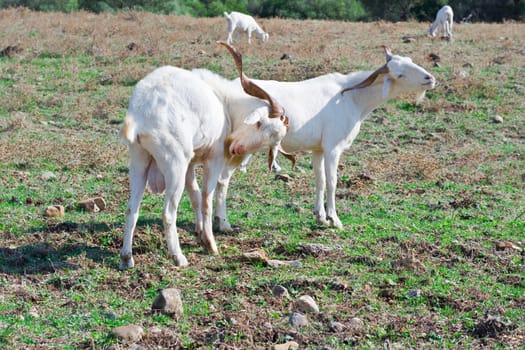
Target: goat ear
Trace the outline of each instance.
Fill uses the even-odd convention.
[[[268,114],[268,108],[266,107],[260,107],[251,112],[245,119],[244,122],[246,124],[251,125],[255,124],[260,121],[263,116]]]
[[[387,75],[384,79],[384,82],[382,92],[383,98],[388,98],[390,91],[392,81]]]

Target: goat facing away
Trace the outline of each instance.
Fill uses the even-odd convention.
[[[342,153],[349,148],[359,132],[363,120],[377,107],[389,99],[408,92],[417,93],[419,100],[423,98],[426,90],[434,88],[437,81],[429,72],[412,62],[410,58],[391,54],[390,50],[385,47],[386,64],[375,71],[354,72],[346,75],[334,73],[299,82],[286,82],[253,80],[279,101],[286,110],[289,121],[289,128],[280,145],[286,152],[311,151],[316,187],[314,214],[318,223],[339,228],[343,226],[336,212],[335,195],[337,180],[337,167]],[[216,213],[224,229],[229,225],[226,215],[226,205],[225,201],[229,178],[233,171],[224,174],[218,185],[216,194],[217,200]],[[326,210],[324,203],[325,188],[327,189]]]
[[[434,38],[439,32],[445,37],[452,40],[453,16],[453,11],[451,7],[447,5],[445,5],[438,11],[436,17],[434,21],[430,26],[428,30],[429,34]]]
[[[227,20],[228,26],[228,32],[227,43],[230,44],[233,42],[233,34],[236,30],[243,31],[247,32],[248,39],[248,43],[251,44],[251,40],[252,32],[254,32],[261,38],[263,42],[267,41],[269,38],[269,34],[260,27],[252,16],[237,12],[234,11],[229,14],[224,11],[224,15]],[[239,41],[240,34],[238,31],[235,39]]]
[[[166,65],[150,73],[137,84],[130,98],[127,114],[120,132],[121,141],[128,145],[130,160],[129,172],[130,180],[130,197],[127,209],[123,243],[120,254],[120,270],[133,267],[132,246],[133,232],[137,222],[140,203],[147,184],[153,193],[166,192],[162,216],[165,237],[170,255],[177,266],[184,266],[189,263],[181,250],[176,226],[177,210],[184,188],[188,191],[195,215],[195,232],[202,245],[212,254],[218,253],[212,230],[212,198],[220,175],[224,168],[238,166],[247,154],[270,148],[270,155],[274,156],[287,129],[287,121],[282,108],[272,97],[243,75],[241,82],[247,93],[237,89],[238,80],[227,80],[216,74],[204,69],[190,71]],[[203,163],[202,194],[195,176],[195,166]],[[235,49],[231,48],[239,70],[242,74],[241,58]],[[205,80],[213,81],[213,85],[208,84]],[[269,164],[274,160],[270,157]]]

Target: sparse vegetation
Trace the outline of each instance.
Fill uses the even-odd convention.
[[[418,106],[412,105],[412,96],[392,102],[375,111],[364,124],[355,144],[343,157],[339,170],[338,208],[344,231],[315,226],[312,210],[314,182],[308,154],[301,154],[295,173],[280,159],[291,180],[286,183],[265,172],[265,156],[254,157],[246,174],[236,172],[230,186],[229,215],[236,232],[216,235],[220,256],[208,256],[193,240],[191,206],[185,197],[178,214],[182,245],[191,266],[177,270],[166,255],[161,222],[162,196],[145,195],[134,246],[136,269],[118,272],[118,258],[128,194],[127,149],[118,143],[116,134],[134,84],[154,68],[168,63],[186,68],[207,67],[233,79],[237,73],[230,56],[214,43],[227,37],[223,18],[200,19],[135,12],[96,15],[88,13],[39,13],[21,9],[0,10],[0,189],[0,348],[122,348],[110,332],[113,328],[131,323],[141,325],[148,334],[138,343],[147,348],[225,348],[261,349],[293,339],[303,348],[467,348],[514,349],[525,344],[525,258],[525,93],[524,23],[456,25],[452,43],[424,36],[428,23],[355,23],[269,19],[261,20],[273,39],[267,43],[237,44],[245,59],[245,72],[252,78],[298,80],[330,72],[375,69],[385,62],[380,44],[411,58],[434,74],[440,85]],[[309,325],[299,329],[289,327],[290,299],[275,298],[271,292],[275,283],[288,288],[291,299],[307,293],[315,298],[321,313],[308,316]],[[184,305],[184,318],[177,320],[149,312],[158,289],[179,287]],[[298,260],[301,265],[275,268],[242,260],[242,252],[261,248],[272,259]],[[105,197],[107,209],[89,214],[76,208],[79,200],[95,196]],[[46,218],[43,209],[57,203],[67,208],[64,218]],[[305,251],[300,244],[311,242],[336,249],[317,255]],[[333,320],[348,327],[335,332],[327,325]],[[362,319],[364,327],[356,330],[350,326],[352,318]],[[434,66],[430,53],[439,56],[439,67]],[[403,36],[415,37],[415,42],[403,43]],[[148,332],[154,326],[161,332]]]

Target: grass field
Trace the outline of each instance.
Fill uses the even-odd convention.
[[[389,102],[373,112],[340,164],[337,208],[345,229],[338,230],[317,226],[313,217],[314,183],[309,154],[301,154],[295,172],[284,159],[278,160],[292,180],[286,183],[265,172],[265,156],[254,156],[247,173],[235,173],[229,191],[229,215],[235,232],[216,234],[220,255],[209,256],[193,241],[193,217],[188,199],[184,196],[178,217],[182,246],[191,266],[180,269],[173,266],[163,242],[161,216],[163,197],[145,194],[134,245],[135,269],[118,272],[119,251],[128,196],[127,149],[118,143],[117,132],[134,85],[156,67],[168,64],[186,68],[205,67],[231,79],[237,75],[230,55],[214,41],[226,39],[226,24],[223,18],[198,19],[129,12],[112,15],[40,13],[13,9],[0,12],[0,349],[26,349],[126,348],[112,334],[112,328],[129,324],[141,325],[147,333],[138,344],[146,348],[264,349],[293,339],[304,349],[479,349],[524,349],[525,343],[525,24],[511,22],[500,24],[456,24],[454,41],[432,40],[424,35],[428,23],[354,23],[273,19],[260,20],[270,35],[270,42],[247,44],[244,36],[237,46],[244,56],[246,74],[259,79],[300,80],[335,71],[373,70],[385,63],[381,45],[388,45],[394,53],[410,57],[435,75],[439,85],[416,107],[412,96]],[[178,320],[149,312],[158,289],[176,286],[181,292],[185,315]],[[309,325],[294,329],[288,322],[293,300],[304,293],[315,298],[321,313],[308,316]],[[300,261],[299,265],[277,268],[244,260],[241,253],[260,248],[272,259]],[[77,209],[79,200],[102,195],[108,208],[95,214]],[[66,210],[64,218],[47,218],[43,212],[48,205],[63,205]],[[275,283],[287,288],[291,297],[282,299],[271,294]],[[304,243],[321,243],[327,252],[317,254],[305,248]],[[330,329],[330,320],[343,324],[343,329]],[[430,53],[440,56],[439,67],[430,60]],[[403,43],[404,36],[415,37],[415,42]],[[355,317],[363,322],[355,328]]]

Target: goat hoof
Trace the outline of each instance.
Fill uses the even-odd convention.
[[[174,255],[172,255],[172,260],[173,260],[175,265],[179,267],[184,267],[189,265],[188,261],[185,256],[181,254],[180,256]]]
[[[202,240],[202,246],[212,255],[218,255],[218,249],[214,240],[208,240],[207,238],[203,237]]]
[[[231,225],[227,219],[228,218],[222,218],[218,216],[215,216],[214,219],[214,224],[219,226],[219,231],[224,232],[228,232],[232,231],[232,229]]]
[[[121,255],[120,260],[119,266],[119,270],[123,271],[124,270],[129,269],[134,267],[134,260],[131,254],[127,254],[125,255]]]
[[[317,224],[324,226],[329,226],[330,224],[328,220],[323,216],[316,215],[316,220]]]
[[[231,232],[232,230],[231,224],[228,222],[227,221],[223,222],[221,221],[219,225],[219,230],[222,232]]]
[[[328,220],[330,224],[330,226],[334,227],[338,229],[343,229],[343,226],[340,220],[336,217],[337,218],[328,217]]]

